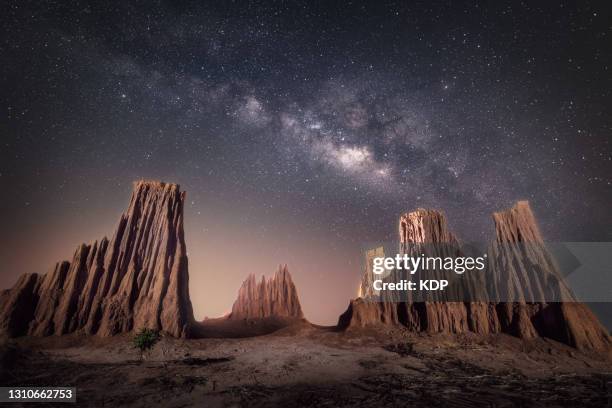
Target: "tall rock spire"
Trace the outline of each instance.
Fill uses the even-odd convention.
[[[459,255],[459,244],[455,235],[450,232],[446,218],[442,212],[436,210],[418,209],[400,216],[400,253],[411,256],[452,257]],[[427,301],[419,302],[402,302],[398,304],[399,312],[403,324],[412,329],[420,331],[455,333],[461,333],[469,331],[470,327],[469,315],[469,306],[461,302],[438,301],[436,294],[429,294]],[[427,279],[445,279],[444,272],[437,270],[427,272]]]
[[[583,350],[609,351],[612,343],[609,333],[586,305],[579,303],[570,289],[562,278],[556,262],[545,246],[534,216],[527,201],[519,201],[511,209],[494,213],[493,218],[495,223],[496,239],[492,246],[492,260],[491,271],[493,287],[489,291],[508,298],[518,298],[517,302],[497,304],[497,312],[502,331],[526,338],[541,336],[551,338]],[[546,299],[556,300],[548,303]]]
[[[89,245],[83,244],[78,247],[71,262],[63,262],[44,275],[27,275],[2,297],[0,313],[0,328],[12,335],[39,335],[64,334],[77,331],[107,336],[144,327],[161,330],[175,336],[188,336],[194,318],[188,288],[188,267],[183,225],[183,207],[185,195],[178,185],[151,181],[140,181],[135,183],[128,210],[122,215],[111,241],[104,238]],[[25,296],[29,299],[27,307],[23,306]],[[17,319],[28,323],[14,324]]]

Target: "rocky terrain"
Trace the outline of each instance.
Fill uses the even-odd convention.
[[[394,298],[389,294],[372,303],[372,269],[367,267],[360,290],[362,297],[352,300],[335,327],[320,327],[307,322],[301,308],[296,287],[285,264],[270,278],[249,276],[240,287],[230,315],[195,322],[188,290],[188,269],[183,227],[184,194],[176,184],[137,181],[127,211],[122,215],[112,238],[78,246],[71,261],[58,262],[47,274],[24,274],[13,287],[0,293],[0,381],[4,385],[76,385],[78,406],[267,406],[513,406],[604,406],[611,401],[610,335],[586,306],[576,302],[545,246],[528,202],[518,202],[513,208],[494,214],[496,237],[487,250],[491,261],[486,280],[463,279],[463,286],[450,288],[458,293],[485,288],[489,298],[464,301],[442,301],[436,294],[424,300]],[[400,253],[440,256],[460,256],[465,248],[448,227],[443,212],[420,209],[399,218]],[[131,343],[135,331],[144,327],[159,331],[163,337],[151,350],[141,353]],[[366,253],[366,259],[385,254],[382,247]],[[564,300],[560,303],[537,300],[550,298]]]
[[[0,348],[0,359],[4,355],[0,378],[3,385],[46,385],[69,384],[77,387],[77,406],[181,407],[190,406],[225,407],[259,407],[272,406],[295,407],[348,406],[483,407],[607,407],[612,397],[612,370],[609,362],[554,341],[538,338],[527,341],[503,334],[482,336],[469,333],[454,336],[411,332],[404,328],[360,329],[348,332],[298,323],[267,335],[247,338],[195,339],[188,340],[165,337],[148,352],[142,354],[132,347],[130,336],[124,334],[108,338],[71,335],[39,338],[29,337],[12,340]]]
[[[470,332],[483,335],[494,333],[506,333],[525,339],[548,337],[580,349],[609,353],[612,342],[609,334],[588,307],[576,301],[569,289],[565,286],[554,260],[547,250],[528,202],[520,201],[511,209],[493,214],[496,237],[489,250],[490,267],[487,282],[472,282],[464,279],[465,285],[489,285],[487,293],[498,294],[493,299],[459,302],[430,300],[413,302],[383,297],[374,302],[364,298],[352,299],[346,312],[340,316],[338,326],[344,329],[381,325],[400,325],[417,332],[456,334]],[[425,253],[429,256],[455,256],[461,253],[461,246],[458,240],[448,229],[445,215],[438,211],[420,209],[400,217],[399,229],[401,254]],[[531,299],[541,300],[548,298],[558,298],[559,302],[527,301]],[[506,298],[518,299],[512,302],[503,302]],[[462,287],[457,290],[465,291],[470,288]],[[368,277],[364,277],[364,281],[372,280]]]
[[[239,290],[237,300],[234,302],[231,313],[228,318],[233,320],[246,319],[259,319],[273,317],[281,317],[302,319],[303,315],[296,288],[286,265],[280,267],[273,277],[267,280],[264,275],[258,283],[254,274],[251,274],[243,283]]]
[[[112,239],[103,238],[89,245],[83,244],[78,247],[71,262],[60,262],[46,274],[26,274],[20,277],[16,285],[0,295],[0,329],[10,336],[31,335],[39,336],[58,335],[76,332],[106,336],[127,332],[143,327],[164,331],[178,337],[188,336],[193,319],[193,315],[188,286],[188,266],[183,226],[183,207],[185,195],[176,184],[141,181],[135,183],[128,209],[121,217]]]
[[[128,209],[121,217],[111,240],[104,238],[89,245],[83,244],[78,247],[71,262],[60,262],[45,275],[24,274],[14,287],[0,294],[0,331],[9,336],[33,335],[41,336],[77,333],[107,336],[146,327],[178,337],[217,336],[232,332],[232,337],[238,336],[242,326],[246,335],[267,333],[304,318],[294,284],[286,266],[280,268],[273,278],[257,282],[253,274],[246,279],[228,316],[195,324],[188,288],[189,276],[183,226],[183,206],[185,194],[176,184],[141,181],[135,183]],[[385,297],[376,302],[367,301],[371,271],[367,270],[360,288],[366,299],[351,300],[348,310],[339,317],[338,328],[345,329],[378,325],[399,325],[415,332],[458,334],[469,332],[479,334],[506,333],[525,339],[547,337],[583,350],[595,350],[609,354],[611,340],[608,332],[587,307],[577,302],[562,280],[553,258],[547,251],[529,204],[523,200],[508,210],[494,214],[496,238],[489,249],[490,268],[486,282],[463,279],[461,287],[448,288],[459,295],[484,285],[494,297],[469,301],[443,301],[434,294],[423,301]],[[461,243],[449,229],[444,214],[435,210],[419,209],[401,216],[399,222],[400,254],[426,254],[432,256],[456,256],[462,253]],[[552,297],[560,302],[532,301]],[[518,300],[510,302],[502,301],[509,295]]]

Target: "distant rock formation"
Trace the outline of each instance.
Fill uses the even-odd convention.
[[[379,294],[373,287],[373,283],[375,279],[375,275],[373,271],[373,262],[374,258],[385,258],[384,247],[378,247],[365,251],[365,268],[361,283],[359,289],[359,297],[368,297]]]
[[[189,336],[193,315],[188,286],[188,267],[183,225],[183,207],[185,195],[176,184],[145,181],[135,182],[128,210],[122,215],[113,237],[110,241],[106,238],[89,245],[82,244],[77,248],[71,262],[60,262],[45,275],[27,274],[21,276],[15,286],[0,295],[0,329],[10,336],[30,335],[45,336],[78,332],[108,336],[145,327],[164,331],[179,338]]]
[[[339,318],[338,326],[345,329],[383,324],[400,324],[414,331],[449,333],[473,332],[479,334],[506,333],[527,339],[540,336],[550,338],[583,350],[609,351],[612,343],[608,332],[586,306],[577,302],[569,289],[564,285],[554,260],[545,246],[528,202],[520,201],[512,209],[493,214],[496,232],[496,238],[489,250],[491,263],[486,283],[465,280],[465,286],[484,284],[489,285],[487,293],[497,294],[497,299],[467,302],[437,301],[434,294],[429,301],[407,301],[384,297],[376,302],[360,298],[351,301],[347,310]],[[419,209],[401,216],[399,225],[400,241],[400,254],[425,253],[429,256],[450,256],[459,254],[461,249],[457,239],[448,229],[444,215],[438,211]],[[556,303],[529,302],[528,299],[559,299]],[[442,246],[427,246],[428,243],[444,243]],[[518,297],[517,301],[505,302],[501,300]],[[454,290],[466,290],[466,287],[459,287]],[[528,295],[526,299],[520,299],[524,294]]]
[[[232,307],[232,311],[228,318],[232,320],[249,319],[278,318],[291,318],[302,319],[303,315],[300,304],[296,288],[286,265],[280,267],[273,277],[267,280],[264,275],[258,283],[254,274],[250,274],[239,289],[238,296]]]

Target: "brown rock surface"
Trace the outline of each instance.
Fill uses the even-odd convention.
[[[145,327],[164,331],[175,336],[188,336],[194,318],[188,290],[188,269],[183,227],[183,206],[185,194],[178,185],[146,181],[135,182],[128,210],[122,215],[113,238],[109,241],[105,238],[90,245],[83,244],[78,247],[71,262],[61,262],[45,275],[29,274],[23,275],[14,287],[0,298],[0,329],[6,331],[10,336],[63,334],[78,331],[106,336]]]
[[[610,351],[611,342],[609,334],[586,305],[577,302],[571,291],[562,280],[554,259],[545,246],[528,202],[520,201],[512,209],[494,214],[496,238],[489,251],[490,266],[486,284],[490,285],[489,292],[497,295],[487,301],[482,300],[467,302],[436,301],[435,295],[425,301],[399,301],[385,297],[373,300],[359,298],[351,301],[347,310],[340,316],[338,326],[342,328],[364,327],[383,324],[402,325],[411,330],[439,333],[456,333],[473,332],[479,334],[506,333],[525,339],[547,337],[583,350]],[[419,209],[401,216],[399,226],[400,254],[422,254],[445,257],[460,254],[460,247],[457,238],[448,230],[445,216],[437,211]],[[466,280],[466,286],[452,289],[459,290],[473,289],[479,283]],[[541,300],[552,298],[563,301],[554,303],[547,303]],[[505,302],[500,300],[515,298],[519,301]],[[529,302],[525,299],[539,299],[539,302]],[[367,288],[360,291],[366,294]],[[445,245],[426,245],[444,243]]]
[[[400,253],[406,253],[410,251],[409,245],[413,244],[434,243],[440,243],[457,244],[457,238],[449,231],[445,215],[441,211],[424,209],[419,208],[415,211],[407,213],[401,216],[399,223],[400,245]]]
[[[460,254],[459,243],[456,237],[450,232],[446,218],[442,212],[434,210],[420,209],[400,216],[400,253],[410,256],[417,256],[422,255],[434,257],[453,257]],[[463,333],[470,330],[469,319],[469,305],[461,302],[439,302],[435,293],[430,292],[428,301],[422,302],[406,302],[398,303],[399,313],[402,317],[401,321],[409,328],[416,331],[451,333]],[[435,270],[427,272],[429,279],[445,279],[444,272]],[[461,288],[448,288],[453,291]]]
[[[33,317],[38,297],[38,288],[40,280],[40,275],[36,274],[23,274],[11,290],[5,291],[0,299],[1,314],[0,315],[0,330],[8,336],[17,336],[23,334],[27,331],[28,324]]]
[[[286,265],[279,267],[273,278],[266,280],[264,275],[258,283],[256,280],[255,275],[251,274],[243,283],[239,290],[237,299],[233,305],[231,314],[227,317],[230,319],[258,319],[276,317],[302,319],[303,315],[300,304],[296,288]]]
[[[373,260],[380,257],[385,258],[384,247],[378,247],[365,251],[365,268],[359,288],[359,297],[364,297],[366,298],[378,294],[373,288],[373,282],[377,278],[373,271]]]
[[[339,318],[339,327],[363,327],[381,324],[401,324],[414,331],[453,333],[463,333],[472,329],[488,333],[491,329],[488,314],[489,309],[480,305],[475,305],[473,314],[469,305],[462,302],[440,302],[433,298],[429,301],[422,302],[402,301],[388,298],[394,294],[384,293],[385,297],[379,301],[359,299],[351,301],[348,310]],[[399,224],[400,246],[400,254],[436,256],[456,256],[459,252],[458,240],[448,229],[446,218],[443,213],[435,210],[420,209],[401,215]],[[428,277],[434,279],[443,277],[435,272]],[[399,281],[399,277],[392,277],[390,281]]]
[[[493,214],[496,231],[496,241],[492,244],[493,260],[492,269],[495,288],[500,287],[519,296],[525,296],[526,300],[510,303],[499,303],[497,309],[502,331],[526,338],[538,336],[551,338],[582,350],[608,351],[612,344],[609,334],[589,308],[578,301],[562,279],[557,264],[546,248],[528,201],[519,201],[511,209]],[[530,302],[529,299],[555,299],[559,302]],[[502,257],[495,256],[496,251],[504,251]]]

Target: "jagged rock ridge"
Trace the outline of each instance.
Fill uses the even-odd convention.
[[[351,300],[348,310],[339,318],[339,327],[361,327],[383,323],[388,324],[401,324],[415,331],[461,333],[472,329],[479,329],[479,322],[472,322],[476,313],[480,313],[480,305],[474,308],[475,313],[471,313],[469,306],[461,302],[435,302],[435,300],[424,302],[408,302],[392,297],[396,294],[387,292],[379,302],[362,299]],[[456,256],[459,248],[457,238],[449,231],[444,214],[436,210],[418,209],[400,216],[399,226],[400,244],[400,254],[438,256]],[[444,243],[444,246],[438,246],[426,245],[433,243]],[[400,281],[395,276],[391,281]],[[437,277],[431,276],[432,280]]]
[[[539,336],[551,338],[583,350],[609,351],[611,344],[610,335],[586,305],[577,302],[570,291],[558,277],[559,272],[553,258],[545,247],[534,216],[527,201],[520,201],[512,209],[493,214],[497,238],[489,250],[493,263],[490,268],[492,287],[489,292],[500,294],[501,289],[516,297],[526,293],[529,298],[545,299],[545,290],[554,290],[554,298],[561,301],[553,303],[520,301],[512,302],[502,302],[498,300],[466,302],[439,302],[433,301],[415,302],[390,299],[374,302],[359,298],[351,301],[346,312],[340,316],[338,325],[343,328],[361,327],[382,324],[401,324],[415,331],[454,333],[474,332],[479,334],[506,333],[527,339]],[[440,247],[447,251],[460,248],[456,237],[448,231],[445,216],[437,211],[420,209],[400,217],[400,254],[414,250],[414,244],[434,243],[441,242],[451,244]],[[419,252],[428,250],[424,246],[417,248]]]
[[[0,296],[0,329],[12,336],[27,335],[59,335],[74,332],[107,336],[144,327],[161,330],[175,336],[188,336],[194,318],[188,288],[188,267],[183,225],[183,207],[185,196],[178,185],[147,181],[135,182],[128,210],[122,216],[111,240],[104,238],[89,245],[83,244],[78,247],[71,262],[60,262],[46,274],[26,274],[20,277],[15,286]]]
[[[503,290],[526,297],[517,302],[496,304],[496,309],[501,331],[510,333],[523,338],[532,338],[538,336],[551,338],[582,350],[609,351],[612,343],[609,333],[589,308],[578,301],[562,279],[555,260],[546,248],[534,216],[527,201],[519,201],[510,210],[494,213],[493,217],[496,231],[496,239],[491,248],[491,259],[504,262],[493,264],[493,284],[503,286]],[[550,299],[560,300],[553,302],[530,302],[529,299]],[[507,256],[501,257],[495,255],[502,251]],[[519,254],[512,257],[506,254]]]
[[[228,318],[233,320],[244,319],[285,318],[291,318],[302,319],[303,315],[300,304],[296,288],[286,265],[279,267],[273,278],[266,279],[264,275],[258,283],[254,274],[250,274],[239,289],[238,296],[232,307],[232,311]]]

